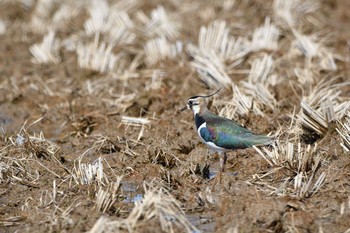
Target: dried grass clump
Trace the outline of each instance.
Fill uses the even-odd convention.
[[[175,155],[171,149],[170,150],[171,146],[166,142],[162,140],[158,145],[150,146],[147,149],[148,157],[151,163],[159,164],[165,167],[172,168],[176,166],[176,165],[183,164],[183,162]]]
[[[10,217],[0,218],[0,226],[6,227],[17,226],[23,224],[23,221],[26,220],[26,217],[22,216],[12,216],[14,217]]]
[[[116,142],[107,136],[99,134],[95,135],[90,136],[94,139],[92,148],[95,148],[95,150],[104,154],[109,154],[114,153],[118,151],[120,151],[120,149]]]
[[[272,73],[274,64],[272,57],[269,55],[265,54],[262,56],[257,57],[253,60],[251,69],[248,78],[248,80],[239,82],[239,85],[232,85],[232,98],[221,103],[218,104],[223,104],[223,109],[220,113],[227,117],[232,118],[236,113],[241,116],[247,116],[251,113],[261,116],[265,115],[266,110],[275,111],[277,107],[277,102],[274,96],[273,92],[269,91],[271,86],[275,85],[276,75]]]
[[[145,126],[150,124],[152,122],[146,118],[138,118],[134,117],[122,116],[121,121],[121,123],[126,125],[126,129],[130,126],[134,126],[141,127],[140,131],[137,138],[137,141],[139,141],[143,136],[145,128]]]
[[[118,45],[129,44],[135,43],[137,36],[133,31],[133,27],[132,23],[125,12],[121,12],[121,13],[116,15],[116,20],[120,21],[117,25],[119,26],[115,27],[115,26],[109,30],[109,39],[110,43]]]
[[[256,97],[260,96],[260,98],[270,97],[270,93],[262,88],[258,89],[257,87],[250,83],[246,83],[244,89],[240,88],[236,85],[232,85],[232,97],[227,100],[223,101],[217,101],[213,104],[219,109],[219,115],[231,119],[235,118],[236,113],[237,114],[244,117],[248,116],[252,114],[260,116],[265,116],[266,105],[254,99]]]
[[[207,54],[203,54],[199,49],[194,46],[190,44],[187,48],[188,52],[193,59],[194,60],[190,63],[192,67],[196,69],[197,73],[204,82],[211,87],[217,89],[221,87],[225,87],[226,88],[231,86],[232,82],[230,78],[225,70],[225,66],[220,60],[220,59],[215,53]]]
[[[261,56],[259,56],[253,59],[252,63],[251,61],[251,66],[248,78],[248,82],[253,83],[261,83],[267,85],[272,84],[271,77],[270,77],[273,71],[274,67],[274,61],[271,55],[265,53]]]
[[[104,217],[100,218],[90,232],[92,233],[101,232],[118,232],[121,230],[126,230],[130,232],[134,232],[149,224],[151,220],[155,220],[159,222],[162,230],[166,232],[174,232],[176,228],[174,228],[175,226],[187,232],[192,232],[197,230],[186,218],[179,203],[166,189],[159,187],[149,186],[145,184],[144,187],[145,193],[143,199],[135,201],[135,205],[127,218],[114,221],[109,220]]]
[[[51,173],[55,177],[62,178],[54,170],[47,167],[46,163],[52,162],[61,167],[61,163],[58,157],[59,146],[45,138],[43,133],[36,134],[36,133],[31,134],[27,131],[31,126],[42,120],[42,117],[28,126],[24,123],[20,131],[16,134],[4,137],[4,145],[0,145],[0,183],[18,183],[29,187],[38,188],[41,175],[39,167],[43,168],[47,172]],[[44,163],[43,160],[47,160]]]
[[[34,32],[41,33],[43,33],[42,34],[46,32],[50,25],[49,20],[57,4],[55,0],[50,0],[46,1],[44,0],[40,0],[35,6],[32,16],[31,21],[31,28],[32,26]]]
[[[55,37],[55,33],[54,31],[50,31],[47,35],[44,36],[43,41],[39,44],[32,45],[29,49],[34,58],[33,61],[35,63],[48,63],[50,62],[57,63],[61,60],[58,54],[59,46],[60,48],[59,42]]]
[[[57,145],[45,139],[44,135],[41,131],[39,134],[27,135],[27,138],[25,142],[25,148],[39,158],[42,157],[57,160],[55,156],[60,149]]]
[[[64,28],[68,23],[71,19],[78,15],[83,8],[78,1],[61,1],[59,2],[55,0],[40,0],[36,2],[35,7],[32,14],[30,24],[31,29],[36,33],[43,34],[53,30],[56,31]],[[29,3],[31,1],[20,1],[29,9],[33,7],[33,5]]]
[[[336,130],[341,137],[343,142],[340,144],[344,149],[346,152],[350,152],[350,112],[348,111],[343,123],[339,120],[337,121],[338,125],[338,126],[336,129]]]
[[[146,61],[150,66],[155,64],[160,61],[166,59],[174,59],[180,55],[182,54],[183,46],[183,45],[182,41],[177,41],[174,43],[170,43],[164,36],[158,38],[152,39],[146,42],[144,48],[146,56]]]
[[[126,109],[133,105],[135,98],[138,95],[135,93],[126,94],[122,92],[123,93],[114,94],[113,99],[108,98],[104,99],[102,99],[103,102],[107,104],[107,106],[113,109],[115,109],[117,110],[110,113],[108,114],[110,115],[114,115],[117,111],[125,113]],[[90,91],[94,92],[94,90],[92,90]]]
[[[104,173],[103,168],[102,158],[100,157],[97,159],[92,163],[82,163],[82,160],[85,154],[85,153],[79,157],[75,162],[74,160],[74,167],[72,171],[72,177],[74,180],[76,184],[86,185],[87,184],[91,184],[95,182],[100,186],[108,183],[108,180]]]
[[[181,27],[181,23],[180,25],[177,20],[174,19],[174,16],[166,12],[163,6],[158,6],[156,9],[152,10],[151,14],[151,18],[150,18],[142,13],[144,12],[139,12],[138,15],[138,19],[144,24],[145,24],[144,28],[142,30],[144,35],[145,35],[150,38],[155,37],[165,37],[171,40],[175,40],[179,36]]]
[[[339,90],[343,87],[349,85],[349,83],[341,82],[336,82],[338,81],[337,77],[323,80],[314,87],[311,90],[308,96],[304,96],[301,102],[301,111],[299,114],[299,123],[304,127],[322,136],[328,131],[329,123],[341,119],[346,113],[346,112],[350,107],[350,102],[347,98],[341,96],[342,92]]]
[[[81,155],[78,159],[74,161],[74,167],[70,173],[71,174],[70,178],[74,180],[76,185],[93,185],[94,192],[96,196],[95,209],[104,213],[112,209],[113,206],[119,197],[119,193],[121,185],[122,176],[116,176],[114,172],[111,168],[107,161],[100,157],[91,163],[83,163],[82,160],[86,154],[93,150],[93,147]],[[113,179],[111,177],[107,176],[104,170],[105,165],[110,168],[111,173],[115,176],[116,180],[114,183]]]
[[[346,74],[341,80],[326,75],[329,80],[320,80],[322,74],[336,71],[338,57],[329,46],[328,35],[314,33],[325,25],[311,14],[322,5],[313,0],[273,0],[273,5],[260,1],[213,0],[209,1],[76,0],[16,0],[17,5],[9,7],[6,21],[0,20],[0,33],[9,56],[9,66],[1,73],[9,77],[0,83],[0,100],[0,110],[3,102],[5,114],[0,113],[0,123],[10,127],[17,122],[6,114],[14,112],[20,117],[27,115],[22,111],[16,111],[12,106],[35,106],[25,98],[32,95],[45,102],[27,112],[32,116],[55,105],[60,106],[47,113],[54,119],[61,120],[68,116],[71,124],[63,121],[61,129],[66,132],[65,126],[72,126],[72,134],[60,141],[68,153],[57,160],[59,147],[45,138],[42,133],[36,134],[24,129],[17,134],[0,141],[0,167],[1,199],[9,202],[8,216],[0,216],[0,226],[11,226],[21,222],[21,217],[11,217],[22,211],[34,214],[21,225],[33,231],[69,231],[86,230],[95,215],[102,215],[90,232],[134,232],[162,230],[166,232],[198,232],[189,219],[192,215],[200,219],[195,223],[207,230],[239,232],[232,219],[250,221],[252,216],[249,210],[241,216],[220,216],[227,208],[240,209],[240,202],[251,202],[254,189],[241,186],[242,176],[227,176],[227,192],[222,195],[210,189],[200,176],[211,179],[209,165],[196,165],[204,149],[199,147],[184,134],[194,123],[180,122],[181,117],[173,112],[180,99],[199,91],[198,80],[189,80],[197,75],[209,89],[223,87],[224,91],[214,97],[214,107],[220,108],[219,114],[232,119],[238,115],[250,124],[267,123],[260,118],[274,122],[260,126],[266,130],[281,125],[280,131],[289,133],[285,142],[266,148],[255,148],[269,165],[269,169],[256,175],[248,182],[267,192],[256,198],[259,209],[264,209],[267,194],[280,196],[289,195],[300,199],[319,194],[329,176],[324,172],[336,166],[340,173],[334,177],[335,184],[342,184],[337,180],[346,167],[338,166],[342,161],[333,156],[335,133],[329,123],[337,121],[343,148],[350,152],[350,113],[343,119],[350,106],[346,91]],[[314,229],[315,220],[325,224],[332,217],[333,209],[325,209],[313,200],[309,204],[312,211],[290,211],[282,206],[284,213],[260,211],[261,221],[267,216],[267,224],[253,223],[242,226],[242,231],[259,226],[274,231],[288,228],[289,223],[306,214],[312,221],[301,221],[307,228]],[[15,71],[11,69],[14,44],[25,45],[36,37],[41,39],[29,48],[35,63],[55,63],[48,66],[24,67]],[[300,140],[308,131],[326,137],[321,143],[332,158],[332,166],[323,160],[323,153],[317,145],[303,145]],[[157,176],[151,186],[144,184],[145,195],[133,205],[134,200],[126,199],[120,202],[123,190],[138,195],[136,186],[150,177]],[[239,158],[249,164],[234,164],[231,168],[245,169],[245,174],[251,174],[251,159]],[[92,147],[71,164],[72,150],[87,147]],[[139,117],[126,117],[144,105],[151,106]],[[159,113],[161,121],[149,130],[153,124],[152,111]],[[318,11],[317,16],[328,14],[329,1],[322,1],[325,11]],[[238,202],[224,206],[235,197],[228,197],[232,191],[237,191]],[[107,129],[117,118],[123,126],[118,129]],[[316,210],[328,214],[326,220],[313,216]],[[212,222],[210,228],[201,216],[204,210]],[[128,175],[128,181],[122,181],[128,188],[121,186],[122,177],[117,177],[115,173]],[[179,126],[166,128],[170,116]],[[173,189],[177,198],[185,203],[186,209],[168,191]],[[97,111],[83,115],[75,111],[88,111],[94,107]],[[19,190],[25,190],[21,185],[31,187],[25,193],[15,194]],[[332,190],[320,200],[326,200],[334,194]],[[344,48],[344,38],[340,38],[341,43],[336,49]],[[54,126],[44,122],[43,126],[51,130]],[[80,144],[76,147],[77,138],[68,138],[73,135],[79,137]],[[44,99],[42,94],[60,97]],[[84,205],[73,211],[81,200]],[[80,72],[79,67],[94,72]],[[105,135],[123,135],[115,138]],[[220,199],[229,198],[220,205]],[[109,166],[109,158],[115,165]],[[98,113],[109,111],[105,116]],[[341,8],[336,14],[344,13]],[[247,190],[248,196],[241,195]],[[103,134],[93,134],[96,130]],[[288,127],[291,113],[292,121]]]
[[[1,161],[0,164],[0,184],[6,182],[7,178],[6,180],[8,174],[10,170],[10,165],[5,163]],[[4,150],[2,148],[0,152],[0,157],[4,156],[3,155],[1,152]]]
[[[23,149],[19,148],[15,148],[10,145],[8,145],[0,149],[0,184],[6,184],[10,183],[14,184],[18,183],[26,186],[34,188],[38,188],[38,181],[40,177],[38,170],[35,169],[33,165],[33,161],[25,157]],[[12,155],[9,158],[8,155]]]
[[[114,71],[118,68],[119,61],[123,56],[122,52],[115,56],[112,51],[114,45],[103,42],[99,45],[99,37],[97,33],[94,40],[95,41],[88,44],[84,44],[80,42],[77,47],[76,50],[78,57],[78,63],[81,68],[89,69],[101,72],[101,73],[105,73],[109,72]]]
[[[93,0],[90,5],[88,9],[90,16],[91,17],[85,21],[84,25],[85,31],[86,31],[88,35],[92,35],[97,34],[108,31],[112,28],[113,22],[114,21],[110,13],[110,9],[107,1],[103,0],[98,1],[94,0]]]
[[[149,91],[150,90],[157,90],[161,88],[163,81],[163,80],[165,77],[166,73],[158,70],[155,70],[152,75],[151,79],[146,85],[145,90]]]
[[[325,135],[328,130],[329,122],[317,111],[312,108],[307,104],[305,102],[301,102],[301,112],[299,116],[300,124],[305,128],[317,133],[319,136]]]
[[[244,95],[252,97],[253,102],[251,106],[253,111],[261,113],[264,109],[268,108],[268,109],[272,110],[276,109],[277,102],[274,97],[273,93],[268,88],[273,85],[275,81],[275,75],[272,75],[273,68],[274,62],[271,55],[264,54],[262,57],[258,57],[253,60],[251,68],[248,79],[248,81],[240,81],[241,87],[240,88]]]
[[[55,30],[65,30],[65,27],[69,24],[71,19],[72,19],[78,15],[82,9],[81,4],[85,4],[82,2],[72,2],[68,0],[64,3],[58,6],[58,8],[54,13],[52,16],[52,20],[50,26],[50,28],[55,28]]]
[[[198,47],[191,44],[188,45],[187,49],[193,60],[190,64],[195,68],[203,81],[211,87],[216,88],[223,87],[230,88],[233,83],[228,74],[233,68],[238,66],[249,53],[258,52],[263,49],[275,51],[278,47],[279,31],[277,27],[272,24],[270,18],[267,17],[263,26],[257,29],[254,33],[251,41],[245,38],[236,39],[229,35],[229,30],[224,21],[215,21],[207,27],[201,27],[199,38]],[[263,54],[263,56],[259,56],[253,60],[251,69],[249,75],[248,81],[241,81],[239,86],[233,86],[233,104],[237,109],[237,113],[243,115],[247,115],[250,110],[261,116],[266,108],[274,110],[277,103],[273,95],[269,89],[269,85],[274,85],[276,81],[276,75],[272,75],[273,67],[274,63],[271,55]],[[230,62],[230,66],[225,64]]]
[[[302,21],[308,20],[308,21],[313,23],[317,22],[315,18],[308,17],[308,14],[314,12],[320,7],[318,2],[311,0],[304,1],[302,0],[292,0],[288,1],[280,0],[274,0],[273,7],[274,13],[277,18],[276,22],[281,22],[282,26],[286,27],[287,28],[292,28],[297,26],[297,25],[302,23]]]
[[[290,195],[300,197],[310,197],[320,190],[325,180],[326,174],[324,171],[316,179],[316,174],[321,165],[321,156],[316,143],[314,146],[308,145],[303,145],[299,142],[296,146],[292,143],[288,142],[281,144],[277,144],[271,149],[264,148],[262,149],[255,147],[254,148],[270,165],[274,167],[273,169],[261,175],[256,174],[250,183],[263,186],[268,188],[264,191],[268,191],[272,194],[279,195]],[[280,183],[280,186],[276,187],[272,186],[271,182],[276,183]],[[281,177],[277,181],[272,177]],[[282,177],[278,173],[283,172]]]
[[[268,17],[266,17],[264,25],[256,29],[253,34],[252,39],[250,44],[251,50],[256,51],[264,49],[269,50],[273,50],[271,51],[277,50],[278,46],[278,41],[280,33],[278,28],[274,25],[271,23],[271,19]]]
[[[318,76],[318,72],[314,70],[310,69],[306,67],[300,68],[302,67],[295,67],[292,72],[296,77],[298,82],[303,86],[307,87],[311,86],[315,86],[319,81]]]
[[[290,54],[303,55],[306,59],[306,64],[309,69],[325,70],[332,71],[336,70],[337,68],[334,57],[334,54],[327,48],[323,45],[325,38],[320,38],[316,35],[304,35],[297,31],[293,29],[293,33],[295,40],[291,44],[290,50]]]
[[[90,114],[82,116],[78,116],[74,115],[70,117],[72,122],[71,124],[74,129],[71,133],[71,135],[75,135],[77,137],[84,137],[86,138],[92,132],[94,127],[97,125],[98,125],[97,120],[98,117],[102,117],[101,116],[95,113],[90,113]]]
[[[99,1],[93,0],[89,6],[88,11],[89,9],[90,18],[84,23],[84,27],[87,35],[106,34],[109,39],[109,43],[114,45],[129,44],[134,43],[137,35],[133,32],[135,27],[134,22],[130,18],[126,11],[122,11],[115,7],[110,7],[107,1]]]
[[[201,26],[199,34],[198,43],[198,47],[204,55],[205,53],[210,54],[215,53],[222,62],[226,62],[227,61],[231,62],[240,58],[246,55],[250,50],[248,43],[248,41],[240,37],[236,39],[230,35],[230,31],[225,21],[215,21],[207,27]]]
[[[218,103],[216,102],[215,101],[215,105],[220,106],[218,110],[218,115],[221,116],[231,119],[234,119],[238,111],[240,112],[239,115],[243,115],[248,114],[249,110],[249,106],[247,112],[244,110],[246,110],[245,105],[241,106],[240,103],[231,103],[234,101],[222,101]],[[239,111],[238,108],[241,108]],[[236,86],[233,88],[237,88]]]
[[[56,157],[56,155],[60,149],[60,147],[54,143],[46,139],[43,132],[30,134],[28,132],[28,128],[33,125],[42,120],[42,117],[31,124],[26,128],[26,121],[17,135],[16,137],[10,136],[8,140],[12,144],[8,145],[13,149],[20,150],[25,150],[21,152],[23,152],[29,157],[42,158],[49,159],[54,161],[60,163]]]
[[[251,96],[246,95],[243,93],[241,91],[238,87],[239,86],[234,86],[233,89],[233,94],[231,102],[233,103],[233,106],[235,106],[237,113],[242,116],[247,116],[250,112],[254,112],[254,114],[262,116],[264,115],[263,111],[259,108],[256,107],[253,102],[253,97]]]
[[[244,56],[249,53],[250,49],[247,40],[242,38],[235,39],[229,34],[229,30],[226,26],[226,21],[215,21],[207,27],[202,26],[200,30],[198,42],[198,46],[190,44],[186,47],[189,54],[193,59],[190,64],[194,68],[195,68],[201,79],[209,86],[216,89],[220,87],[230,88],[232,84],[232,81],[227,73],[231,69],[241,63]],[[231,63],[228,67],[226,62]]]
[[[118,191],[120,191],[122,177],[118,176],[116,182],[112,182],[107,185],[107,189],[105,190],[100,186],[98,191],[96,195],[96,199],[95,208],[99,211],[103,212],[104,213],[108,211],[113,205],[117,200],[118,196]]]
[[[246,116],[252,112],[255,114],[263,116],[265,115],[266,110],[270,110],[275,111],[277,106],[277,102],[272,91],[271,92],[270,87],[276,85],[277,79],[277,74],[273,73],[275,64],[272,55],[265,52],[261,55],[253,57],[250,70],[249,75],[247,80],[243,80],[237,85],[232,85],[233,96],[232,100],[224,102],[233,106],[226,109],[227,111],[230,109],[235,112],[227,113],[229,115],[236,113],[242,116]],[[274,51],[278,49],[278,42],[280,33],[278,28],[272,23],[269,17],[267,17],[263,26],[256,29],[253,34],[252,40],[248,42],[249,45],[245,55],[249,52],[250,53],[258,52],[261,50]]]

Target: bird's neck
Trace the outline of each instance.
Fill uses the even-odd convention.
[[[197,130],[203,123],[205,123],[204,115],[206,114],[210,114],[210,112],[207,108],[206,106],[202,107],[198,107],[197,109],[193,109],[194,117],[195,122]]]
[[[196,105],[192,107],[192,110],[195,117],[196,114],[200,114],[201,110],[200,106]]]
[[[194,119],[197,130],[204,122],[205,124],[205,118],[204,120],[203,116],[198,113],[194,115]]]

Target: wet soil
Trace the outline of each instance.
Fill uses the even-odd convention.
[[[350,156],[339,146],[340,140],[335,130],[330,131],[325,140],[319,139],[319,150],[324,151],[324,163],[319,172],[326,172],[327,176],[322,188],[311,197],[297,197],[293,195],[275,195],[268,186],[278,187],[290,171],[282,170],[267,177],[264,185],[253,182],[255,176],[266,174],[273,169],[254,149],[249,149],[230,152],[226,171],[220,184],[213,178],[219,170],[219,157],[215,154],[210,155],[207,148],[198,140],[191,111],[180,112],[188,97],[209,92],[189,66],[171,61],[165,61],[155,67],[166,70],[166,76],[158,90],[145,90],[145,84],[149,79],[120,80],[78,67],[76,54],[62,50],[62,62],[58,64],[34,64],[28,48],[43,37],[23,30],[21,22],[31,19],[32,10],[26,10],[18,1],[0,3],[0,17],[8,22],[8,32],[0,36],[0,164],[0,232],[89,232],[101,215],[114,219],[125,218],[130,213],[135,201],[142,199],[144,192],[143,183],[160,182],[180,202],[187,219],[202,232],[327,232],[344,232],[350,229]],[[95,209],[97,185],[75,184],[70,176],[78,158],[83,155],[83,163],[91,163],[101,157],[105,163],[105,177],[123,176],[120,197],[105,214]],[[238,121],[253,131],[263,134],[274,132],[281,126],[290,124],[290,114],[299,102],[298,96],[285,83],[275,87],[275,94],[280,103],[279,115],[268,111],[265,116],[236,117]],[[323,30],[332,31],[335,51],[349,60],[350,24],[349,4],[340,1],[320,1]],[[10,149],[11,139],[16,140],[23,126],[30,135],[42,132],[47,139],[60,148],[53,158],[44,153],[31,153],[24,146]],[[254,7],[247,9],[245,22],[253,21],[258,26],[262,21],[260,15],[266,15],[270,10],[265,6],[261,12],[255,11],[260,1],[250,1]],[[199,25],[209,23],[198,15],[199,22],[191,21],[188,25],[197,29],[185,28],[181,37],[196,41]],[[122,116],[141,117],[150,119],[150,124],[143,127],[122,124]],[[343,60],[337,60],[338,74],[342,76],[344,81],[349,81],[350,68],[349,63]],[[136,232],[156,232],[161,230],[158,221],[151,221],[146,225],[138,226]],[[134,94],[124,107],[117,100],[117,93]],[[83,19],[71,21],[70,30],[81,27]],[[146,3],[142,6],[147,13],[156,6]],[[209,165],[210,174],[203,178],[203,168]],[[88,82],[97,90],[89,93],[86,87]],[[101,136],[107,137],[109,141],[100,145]],[[52,201],[53,186],[56,190],[56,198]],[[167,7],[176,9],[175,5],[163,3]],[[223,92],[220,96],[230,96],[229,92]],[[249,19],[256,13],[257,20]],[[138,141],[141,129],[144,133]],[[343,92],[350,95],[349,88]]]

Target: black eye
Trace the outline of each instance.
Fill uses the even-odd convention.
[[[191,101],[190,99],[188,102],[189,105],[192,105],[193,103],[192,99]]]

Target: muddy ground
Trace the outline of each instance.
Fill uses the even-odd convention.
[[[350,228],[350,158],[340,145],[341,141],[333,121],[325,135],[315,140],[301,140],[302,145],[318,143],[317,149],[322,158],[316,177],[325,171],[326,177],[318,192],[298,196],[292,189],[275,193],[273,187],[283,189],[284,182],[292,182],[293,172],[285,168],[269,174],[276,166],[272,166],[253,149],[230,152],[226,171],[220,185],[214,177],[219,167],[219,157],[214,154],[209,155],[207,148],[198,140],[191,111],[180,112],[188,97],[199,94],[208,94],[214,90],[203,83],[194,69],[188,63],[193,59],[184,52],[176,61],[167,59],[152,65],[140,62],[135,72],[143,74],[158,69],[164,72],[159,88],[148,88],[151,79],[148,74],[137,78],[123,79],[116,75],[79,68],[76,53],[63,48],[59,50],[60,61],[56,63],[36,63],[28,47],[41,41],[43,36],[30,26],[38,2],[33,1],[29,7],[18,1],[1,1],[0,6],[0,18],[6,21],[6,32],[0,36],[0,183],[0,232],[79,232],[90,231],[101,216],[117,221],[128,217],[136,201],[142,200],[145,191],[144,183],[156,187],[164,187],[179,203],[187,220],[201,232],[348,232]],[[321,23],[317,26],[306,26],[301,30],[308,33],[323,32],[331,33],[330,47],[344,59],[336,59],[337,69],[331,72],[321,71],[318,76],[340,77],[340,82],[350,81],[349,51],[350,35],[350,4],[345,1],[326,1],[317,1],[321,5],[313,15]],[[192,18],[182,20],[181,40],[197,42],[200,25],[206,25],[215,19],[240,22],[243,26],[233,26],[241,33],[255,28],[262,24],[266,15],[270,15],[272,7],[261,1],[237,1],[235,6],[242,11],[240,16],[235,15],[231,18],[229,13],[222,14],[219,7],[209,8],[215,1],[207,1],[198,11],[190,8]],[[291,121],[291,113],[300,111],[299,101],[303,90],[290,88],[290,81],[284,81],[272,88],[279,107],[277,111],[265,110],[263,117],[251,113],[246,116],[234,115],[236,120],[255,132],[274,135],[280,128],[287,129]],[[104,179],[86,184],[76,181],[78,163],[92,164],[100,157],[103,164]],[[96,208],[97,191],[101,188],[106,190],[109,184],[116,181],[118,176],[122,176],[121,185],[116,194],[112,205],[104,212]],[[55,33],[60,38],[65,38],[82,29],[89,12],[85,8]],[[145,216],[140,216],[137,225],[132,230],[138,232],[161,232],[161,226],[157,217],[144,221]],[[136,7],[149,15],[152,9],[161,4],[169,11],[175,11],[182,7],[172,1],[155,1],[151,3],[141,3]],[[122,116],[147,118],[150,123],[142,126],[123,124]],[[221,106],[220,98],[227,100],[233,95],[228,88],[217,96],[211,110],[218,112]],[[247,74],[229,74],[234,83],[246,79]],[[134,58],[137,54],[133,49],[142,49],[142,45],[135,44],[128,49]],[[35,140],[41,131],[46,139],[37,144]],[[343,96],[350,96],[349,87],[341,89]],[[242,69],[249,69],[249,62],[242,62]],[[281,40],[291,40],[286,32]],[[290,68],[290,64],[284,64],[281,70]],[[120,100],[121,94],[131,96]],[[130,11],[131,19],[136,11]],[[209,173],[204,169],[209,164]],[[174,226],[184,231],[183,226]],[[283,53],[283,46],[278,50]]]

